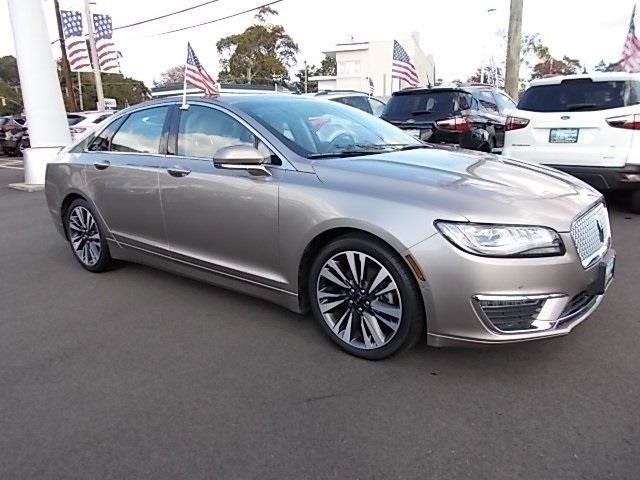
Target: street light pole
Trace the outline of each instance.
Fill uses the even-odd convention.
[[[519,75],[521,47],[522,26],[523,4],[523,0],[511,0],[507,45],[507,53],[505,79],[505,90],[513,99],[517,100],[519,89]]]
[[[91,52],[97,97],[97,107],[98,111],[105,111],[104,96],[99,61],[93,27],[93,18],[91,13],[89,0],[84,0],[85,6],[85,11],[87,22]]]

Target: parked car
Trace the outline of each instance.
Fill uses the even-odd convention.
[[[71,134],[73,139],[80,136],[83,136],[91,132],[104,120],[113,115],[114,111],[86,111],[82,112],[78,112],[68,113],[67,116]]]
[[[381,359],[417,342],[425,330],[432,346],[502,344],[566,335],[598,307],[612,277],[615,260],[607,211],[601,194],[580,181],[557,170],[478,153],[434,148],[376,117],[338,103],[291,95],[225,95],[222,99],[188,98],[189,109],[181,109],[181,98],[158,99],[116,113],[97,132],[67,148],[46,168],[46,196],[52,219],[82,267],[93,273],[111,268],[115,259],[145,263],[270,300],[297,312],[311,311],[325,333],[346,352],[368,359]],[[328,143],[317,138],[317,118],[333,117],[345,130]]]
[[[508,111],[515,108],[515,103],[504,93],[491,86],[483,85],[474,85],[463,87],[425,87],[409,88],[394,92],[381,117],[421,140],[436,144],[446,144],[473,150],[489,152],[498,151],[502,148],[504,140],[504,128]]]
[[[629,205],[633,211],[640,214],[640,123],[640,74],[613,72],[548,78],[533,81],[518,103],[518,109],[508,120],[504,154],[516,158],[553,166],[577,177],[603,191],[627,191],[629,198]]]
[[[385,102],[375,97],[359,91],[345,90],[322,90],[313,95],[329,100],[344,104],[358,109],[374,115],[380,117],[385,107]]]
[[[21,116],[14,116],[12,117],[5,117],[5,119],[0,125],[0,150],[6,155],[13,156],[17,156],[21,154],[20,146],[22,141],[22,137],[26,133],[25,118]]]

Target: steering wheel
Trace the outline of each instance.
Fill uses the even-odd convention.
[[[347,147],[352,146],[356,143],[354,137],[350,134],[344,132],[339,134],[330,141],[329,144],[332,147]]]

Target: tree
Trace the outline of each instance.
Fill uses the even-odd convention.
[[[485,65],[477,68],[475,72],[467,81],[467,83],[482,83],[494,85],[500,88],[504,88],[504,71],[500,66]]]
[[[13,56],[5,56],[0,58],[0,81],[4,82],[10,86],[19,86],[20,83],[18,71],[16,58]]]
[[[609,65],[603,60],[599,60],[601,61],[596,65],[595,64],[594,70],[597,72],[606,72]]]
[[[4,81],[0,80],[0,116],[7,115],[12,115],[21,113],[23,109],[21,96],[17,90]]]
[[[554,58],[549,55],[540,62],[534,65],[531,76],[532,79],[540,78],[553,75],[567,75],[580,73],[582,70],[582,66],[579,60],[570,58],[566,56],[559,60]]]
[[[216,45],[221,61],[220,81],[239,83],[271,84],[273,75],[282,76],[283,79],[288,79],[288,69],[295,64],[297,54],[299,50],[298,46],[286,32],[282,25],[267,24],[267,17],[278,14],[274,9],[264,7],[259,10],[256,16],[257,23],[247,28],[243,33],[228,36],[219,40]]]
[[[128,105],[132,105],[150,99],[150,92],[143,82],[120,74],[103,74],[102,77],[104,97],[109,98],[115,98],[119,109]],[[93,74],[89,73],[82,73],[81,77],[84,108],[88,110],[96,108],[97,98]],[[76,86],[76,95],[77,93],[77,84]]]
[[[320,68],[313,65],[307,65],[307,77],[320,76],[335,76],[337,70],[336,61],[334,57],[325,56],[321,62]],[[305,74],[305,68],[298,70],[294,76],[298,79],[289,86],[292,90],[296,90],[300,92],[304,92]],[[318,81],[307,81],[307,92],[317,92],[318,88]]]
[[[153,86],[156,87],[170,86],[171,85],[182,84],[184,80],[184,65],[179,65],[172,67],[160,74],[160,80],[156,81],[155,79],[153,82]]]

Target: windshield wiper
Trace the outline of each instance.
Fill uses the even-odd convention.
[[[429,114],[433,112],[432,110],[418,110],[410,112],[412,113],[410,114],[414,115],[418,115]]]
[[[309,155],[308,158],[339,158],[363,155],[370,155],[385,152],[400,151],[423,148],[432,148],[432,146],[424,144],[397,144],[389,143],[387,144],[357,144],[352,147],[334,152],[318,153]]]

